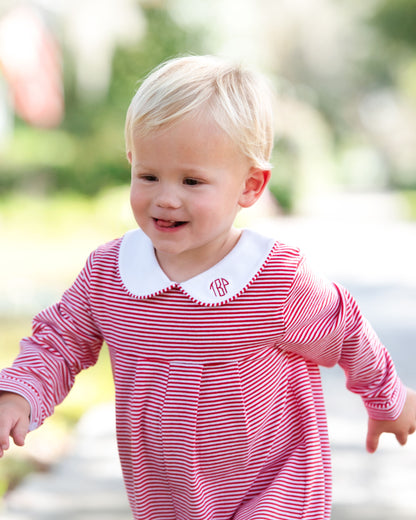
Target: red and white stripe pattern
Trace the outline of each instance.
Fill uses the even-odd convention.
[[[403,404],[404,391],[387,352],[362,317],[354,301],[346,291],[312,274],[297,251],[277,243],[261,269],[238,297],[215,306],[194,302],[177,283],[148,298],[133,296],[122,283],[118,264],[121,240],[115,240],[93,253],[75,283],[64,295],[60,303],[42,312],[34,320],[34,336],[22,341],[22,351],[12,368],[1,372],[0,388],[19,392],[31,401],[33,427],[38,426],[70,389],[76,374],[96,361],[103,339],[110,349],[115,382],[118,444],[124,477],[135,520],[292,520],[322,520],[330,518],[330,457],[324,406],[318,364],[329,366],[339,362],[345,370],[349,387],[363,396],[372,417],[396,418]]]

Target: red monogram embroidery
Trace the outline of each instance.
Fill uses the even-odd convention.
[[[227,287],[229,284],[228,280],[227,280],[223,278],[217,278],[211,283],[210,288],[213,292],[215,296],[220,297],[222,297],[226,295],[228,291]]]

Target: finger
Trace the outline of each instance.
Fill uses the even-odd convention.
[[[28,432],[28,425],[27,421],[19,421],[17,425],[12,429],[11,434],[15,444],[19,446],[23,446],[25,441],[26,436]]]
[[[2,452],[8,449],[9,449],[9,443],[10,445],[9,438],[9,431],[10,431],[9,427],[7,427],[3,426],[0,430],[0,447],[2,451]]]
[[[371,433],[369,430],[367,437],[366,448],[369,453],[373,453],[377,450],[379,442],[380,434],[381,433]]]
[[[2,442],[2,444],[0,446],[0,458],[3,457],[4,454],[6,450],[8,450],[10,445],[9,440],[8,438],[6,441]]]
[[[401,434],[396,434],[396,438],[399,443],[399,444],[404,445],[406,444],[408,438],[408,434],[406,433],[399,433]]]
[[[8,437],[6,440],[2,442],[0,446],[1,454],[2,456],[4,453],[4,451],[8,450],[10,445]]]
[[[381,434],[381,430],[377,427],[377,423],[369,417],[367,431],[366,448],[369,453],[374,453],[377,449],[379,441],[379,438]]]

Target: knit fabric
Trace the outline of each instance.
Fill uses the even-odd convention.
[[[310,271],[299,251],[245,230],[235,249],[215,267],[182,284],[171,282],[161,271],[147,237],[138,230],[96,249],[71,288],[64,294],[60,302],[39,314],[34,320],[33,336],[22,341],[22,351],[12,367],[1,372],[0,389],[20,393],[32,403],[31,429],[38,427],[70,390],[77,373],[95,363],[104,340],[110,351],[116,391],[117,436],[122,469],[135,520],[252,520],[329,519],[331,493],[330,456],[323,398],[318,365],[332,366],[338,362],[344,369],[349,389],[361,395],[370,416],[377,419],[396,419],[402,408],[406,393],[395,371],[390,356],[360,312],[349,292]]]

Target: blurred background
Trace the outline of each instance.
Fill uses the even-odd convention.
[[[30,333],[31,315],[55,301],[77,274],[91,249],[134,226],[128,203],[129,168],[124,153],[123,131],[125,112],[141,78],[164,59],[182,54],[217,54],[235,59],[266,74],[276,90],[276,136],[270,192],[258,210],[240,217],[242,225],[256,226],[304,249],[327,274],[336,276],[356,287],[371,315],[379,298],[375,288],[381,279],[394,293],[388,313],[373,315],[382,324],[392,316],[407,316],[407,324],[416,322],[415,300],[416,144],[416,3],[411,0],[197,0],[2,0],[0,4],[0,224],[2,251],[0,258],[0,366],[6,366],[16,354],[20,338]],[[113,390],[107,354],[104,350],[98,365],[81,376],[67,400],[38,432],[31,433],[26,450],[13,450],[0,464],[0,496],[16,486],[28,472],[46,470],[66,453],[76,423],[90,407],[113,400]],[[347,257],[347,242],[353,241],[358,255]],[[407,349],[402,362],[409,369],[414,360]],[[393,340],[399,336],[387,331],[386,336]]]

